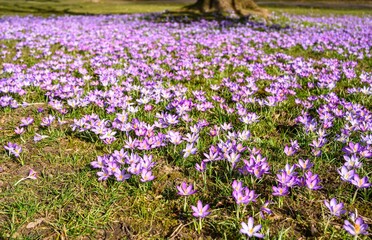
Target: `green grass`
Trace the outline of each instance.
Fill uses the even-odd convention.
[[[358,16],[365,15],[370,15],[372,10],[368,9],[350,9],[328,8],[304,7],[289,7],[287,6],[283,7],[279,7],[269,6],[267,7],[270,11],[278,13],[294,14],[299,15],[313,15],[317,16],[321,15],[325,16],[336,15],[360,15]]]
[[[183,6],[184,4],[168,2],[129,2],[117,0],[107,0],[96,3],[84,0],[65,0],[45,1],[37,0],[33,1],[21,0],[0,0],[0,15],[25,15],[34,14],[44,16],[55,14],[57,15],[64,14],[108,14],[131,13],[140,13],[161,12],[165,10],[171,10],[169,11],[177,10]]]

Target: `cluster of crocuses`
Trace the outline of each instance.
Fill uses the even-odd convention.
[[[198,200],[196,207],[192,205],[191,208],[193,212],[193,216],[199,220],[197,227],[196,225],[196,229],[199,233],[202,229],[202,219],[206,217],[212,213],[209,210],[210,207],[209,204],[203,205],[202,201]],[[193,195],[197,192],[194,188],[193,184],[188,185],[186,182],[182,182],[181,185],[177,186],[178,194],[185,197],[184,206],[183,210],[186,212],[187,210],[187,196]]]
[[[17,135],[21,136],[28,130],[30,126],[34,124],[34,118],[30,117],[25,117],[27,118],[23,118],[19,121],[22,122],[14,129],[14,133]],[[50,127],[53,122],[54,122],[56,117],[52,115],[51,115],[46,116],[41,118],[40,128],[46,128]],[[33,137],[34,142],[38,142],[48,137],[47,135],[39,134],[40,133],[35,133],[34,138]],[[42,113],[43,112],[43,108],[39,108],[37,112]],[[64,124],[59,118],[58,121],[60,125]],[[24,141],[23,137],[20,138]],[[27,106],[27,104],[24,105]]]
[[[344,99],[340,99],[337,95],[331,93],[317,98],[312,98],[312,100],[325,101],[317,110],[321,124],[318,124],[316,119],[312,117],[308,113],[304,111],[302,116],[297,117],[298,122],[303,124],[307,132],[315,133],[315,139],[309,145],[312,149],[313,154],[319,157],[322,153],[321,149],[329,140],[326,138],[335,121],[337,119],[343,123],[343,126],[336,135],[335,140],[346,144],[342,151],[346,154],[343,157],[345,161],[344,165],[338,169],[341,179],[344,181],[350,182],[358,188],[364,188],[371,187],[367,176],[362,177],[358,174],[358,170],[363,168],[363,161],[372,157],[372,149],[369,134],[363,134],[372,130],[371,121],[372,113],[361,105],[348,102]],[[353,142],[350,138],[352,134],[361,137],[361,142]],[[298,101],[299,104],[304,104],[304,101]]]
[[[321,188],[319,175],[311,172],[310,170],[313,165],[308,159],[306,160],[299,159],[297,164],[292,165],[286,164],[284,169],[280,170],[276,177],[276,181],[278,182],[278,186],[273,186],[273,196],[285,196],[289,194],[290,189],[297,186],[302,187],[306,187],[310,190],[317,190]],[[300,174],[295,170],[299,169]]]
[[[152,173],[152,169],[155,164],[152,155],[143,155],[142,157],[134,153],[129,153],[122,149],[120,151],[116,150],[111,154],[97,157],[97,159],[91,163],[91,166],[100,170],[97,174],[99,176],[98,180],[101,181],[107,180],[111,175],[118,181],[123,181],[129,179],[133,175],[137,175],[141,177],[140,180],[142,182],[147,182],[151,181],[155,178]]]
[[[367,228],[368,230],[368,226],[365,222],[362,217],[358,216],[357,210],[354,214],[354,212],[350,213],[349,217],[352,222],[348,221],[350,220],[345,220],[344,223],[343,228],[349,233],[357,238],[360,235],[368,235]],[[344,204],[341,202],[337,203],[337,199],[333,198],[329,201],[325,200],[324,203],[326,207],[327,207],[330,213],[330,218],[329,216],[328,220],[325,231],[326,231],[327,228],[330,220],[334,216],[339,218],[340,217],[347,212],[344,208]]]
[[[364,146],[359,143],[348,142],[350,143],[342,149],[346,153],[343,157],[345,161],[344,165],[338,170],[342,180],[346,181],[351,183],[358,188],[367,188],[371,186],[371,184],[367,176],[362,177],[356,172],[362,168],[362,163],[361,159],[367,159],[372,157],[372,152],[370,146]]]
[[[270,168],[265,158],[260,154],[260,150],[255,148],[251,149],[243,146],[243,143],[248,140],[250,136],[250,132],[246,130],[237,133],[233,131],[226,132],[226,138],[229,138],[226,141],[220,140],[217,145],[211,145],[208,153],[204,153],[204,157],[205,157],[201,163],[196,165],[197,169],[201,171],[205,170],[206,163],[216,161],[226,160],[231,166],[231,169],[235,169],[237,165],[242,166],[237,170],[241,173],[246,175],[247,173],[254,175],[258,178],[261,178],[263,174],[267,174]],[[221,127],[213,126],[210,131],[213,132],[212,136],[221,136],[218,129],[223,128],[230,131],[233,127],[229,124],[222,124]],[[250,152],[249,160],[242,159],[242,154],[246,152]],[[238,164],[242,162],[243,164]]]
[[[232,194],[234,198],[236,203],[239,205],[241,204],[246,205],[252,202],[255,202],[258,196],[258,194],[256,194],[254,190],[250,190],[249,188],[243,186],[243,182],[234,180],[232,184],[233,192]]]
[[[7,145],[4,146],[5,150],[7,150],[9,154],[14,156],[15,157],[19,158],[22,151],[22,147],[15,143],[8,142]]]
[[[270,167],[266,157],[261,156],[261,150],[254,147],[252,149],[248,148],[249,153],[250,151],[249,160],[243,160],[244,164],[239,170],[239,172],[243,174],[243,175],[250,174],[254,176],[255,178],[260,179],[265,175],[263,174],[269,174]]]

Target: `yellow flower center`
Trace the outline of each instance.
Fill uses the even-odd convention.
[[[359,224],[355,223],[354,227],[356,235],[357,234],[361,233],[360,232],[360,230],[361,226]]]

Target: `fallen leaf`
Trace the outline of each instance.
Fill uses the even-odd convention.
[[[35,227],[44,221],[44,218],[41,218],[37,219],[33,222],[28,223],[26,227],[28,229],[34,228]]]

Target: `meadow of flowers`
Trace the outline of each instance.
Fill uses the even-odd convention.
[[[78,237],[87,236],[138,239],[188,239],[198,237],[216,239],[238,239],[242,238],[289,239],[330,237],[336,239],[366,239],[370,236],[368,227],[372,222],[371,162],[372,154],[372,73],[371,69],[372,21],[371,16],[276,16],[277,24],[267,25],[257,21],[214,20],[162,17],[155,15],[108,15],[102,16],[20,17],[0,17],[0,152],[0,238]]]

